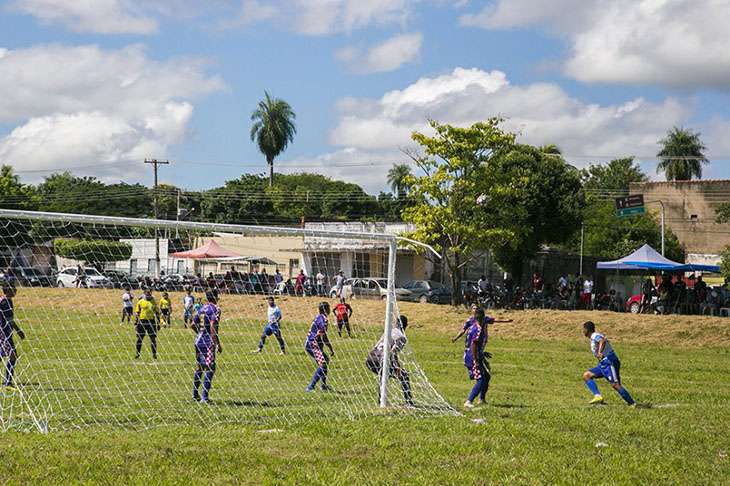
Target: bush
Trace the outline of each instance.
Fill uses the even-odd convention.
[[[54,252],[58,255],[67,258],[83,261],[89,263],[104,263],[130,259],[132,252],[132,247],[130,244],[116,241],[106,240],[89,240],[67,239],[59,238],[54,240]]]

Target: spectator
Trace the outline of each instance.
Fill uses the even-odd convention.
[[[209,274],[207,278],[207,287],[210,289],[214,289],[217,287],[215,278],[212,272],[209,272]]]
[[[703,280],[701,275],[697,277],[694,287],[697,297],[698,302],[705,302],[707,295],[707,284]]]
[[[568,287],[568,280],[567,275],[563,274],[559,277],[558,282],[558,290],[567,289]]]
[[[489,292],[489,288],[490,286],[489,282],[483,274],[478,281],[479,282],[477,282],[479,295],[485,295]]]
[[[269,276],[267,273],[265,268],[264,267],[261,271],[260,276],[260,283],[261,281],[262,290],[265,294],[269,294],[270,293],[269,288]]]
[[[582,290],[581,299],[582,304],[585,309],[591,309],[592,305],[593,281],[589,275],[584,281]]]
[[[542,277],[538,272],[534,272],[532,279],[532,290],[535,292],[542,292],[544,286],[544,282]]]
[[[652,280],[648,277],[644,282],[642,286],[642,300],[641,300],[639,313],[643,313],[650,307],[653,293],[655,289]]]
[[[336,294],[338,298],[342,297],[342,293],[344,285],[345,278],[344,275],[344,271],[340,270],[336,278]]]
[[[316,291],[318,296],[325,296],[325,285],[324,287],[325,277],[320,270],[318,271],[315,278],[316,278],[316,284],[317,286]]]
[[[304,271],[302,268],[296,278],[294,291],[295,295],[299,295],[300,291],[302,296],[304,296],[304,285],[306,281],[307,278],[305,274],[304,275]]]

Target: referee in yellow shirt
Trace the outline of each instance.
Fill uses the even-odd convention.
[[[149,289],[145,289],[143,297],[139,299],[136,304],[134,313],[135,317],[137,341],[136,342],[136,352],[135,359],[139,359],[142,346],[143,339],[145,335],[149,335],[153,359],[157,359],[157,345],[156,341],[157,329],[157,322],[159,318],[159,311],[156,305]]]

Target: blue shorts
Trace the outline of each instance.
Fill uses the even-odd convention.
[[[190,309],[186,309],[184,310],[184,314],[183,316],[184,320],[191,320],[192,318],[193,310],[192,308]]]
[[[196,363],[205,369],[215,369],[215,358],[216,360],[215,346],[202,343],[195,346],[196,354]]]
[[[588,370],[597,378],[606,378],[609,383],[614,384],[621,384],[620,373],[620,360],[614,355],[605,357],[599,362],[597,366]]]
[[[281,335],[280,327],[277,325],[267,324],[263,330],[263,334],[266,336],[271,336],[272,334],[278,337],[282,336]]]

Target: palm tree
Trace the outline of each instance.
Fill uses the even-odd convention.
[[[703,152],[706,148],[700,138],[700,133],[688,129],[673,127],[668,133],[666,137],[659,142],[663,149],[656,155],[661,159],[657,167],[657,172],[664,172],[667,180],[691,180],[693,176],[701,180],[702,175],[702,165],[709,162]]]
[[[389,171],[387,177],[387,181],[395,194],[400,198],[404,198],[408,191],[408,186],[405,180],[407,177],[412,175],[410,167],[406,164],[394,164],[392,168]]]
[[[554,144],[546,144],[539,147],[539,151],[543,154],[548,155],[558,156],[562,155],[562,153],[560,149]]]
[[[269,168],[269,186],[273,186],[273,167],[274,159],[284,151],[293,140],[296,130],[294,120],[296,116],[291,107],[285,100],[270,97],[269,92],[265,92],[265,98],[258,103],[257,109],[252,112],[251,119],[253,123],[250,133],[251,140],[256,142],[260,151],[266,158]]]

